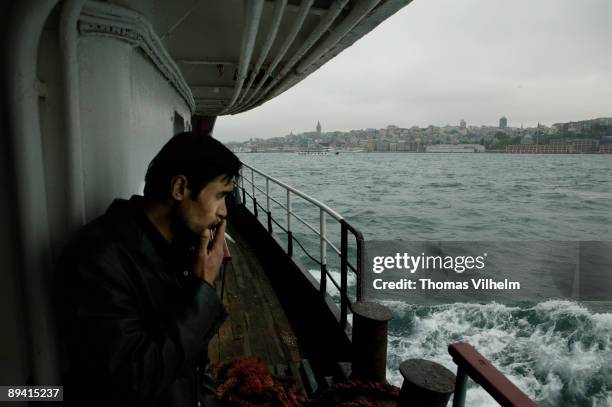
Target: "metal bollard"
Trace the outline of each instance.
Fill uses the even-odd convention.
[[[449,370],[440,364],[430,361],[422,359],[410,359],[401,363],[400,367],[400,371],[404,379],[397,405],[397,407],[423,406],[434,407],[446,407],[449,399],[455,388],[455,375]]]
[[[353,379],[373,381],[386,383],[387,334],[388,328],[388,321],[392,319],[392,313],[387,307],[373,302],[356,302],[352,307],[353,313],[352,354],[352,371],[351,378]]]

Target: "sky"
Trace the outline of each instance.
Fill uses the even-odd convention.
[[[392,124],[400,127],[458,125],[462,118],[470,125],[497,125],[501,116],[507,116],[509,127],[534,126],[539,122],[545,124],[612,116],[612,0],[415,0],[295,86],[274,99],[248,112],[217,118],[215,137],[223,141],[243,141],[253,138],[268,138],[314,130],[319,120],[324,132],[383,127]]]

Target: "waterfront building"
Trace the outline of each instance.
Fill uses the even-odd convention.
[[[371,152],[375,151],[375,141],[373,140],[367,140],[367,152]]]
[[[398,127],[395,125],[388,125],[386,129],[386,135],[389,136],[395,136],[399,135],[400,131],[399,127]]]
[[[567,154],[573,152],[573,146],[570,144],[549,144],[545,145],[510,145],[506,146],[506,153],[529,153],[552,154]]]
[[[479,144],[440,144],[436,145],[427,145],[425,148],[425,152],[430,153],[472,153],[483,152],[485,151],[485,147]]]
[[[375,151],[380,152],[388,152],[389,150],[389,145],[390,143],[386,141],[377,141],[375,144]]]
[[[603,136],[600,141],[600,145],[605,145],[612,144],[612,135],[607,135],[609,136]]]
[[[601,153],[612,154],[612,135],[608,135],[610,136],[606,136],[602,137],[599,143],[599,152]]]
[[[576,139],[572,141],[573,151],[576,153],[589,153],[594,152],[598,150],[598,144],[599,144],[598,140],[592,139]]]
[[[599,149],[599,153],[612,154],[612,144],[603,144],[605,145],[600,145]]]

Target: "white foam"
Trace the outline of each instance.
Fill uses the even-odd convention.
[[[523,391],[543,405],[554,406],[575,404],[562,398],[568,395],[576,400],[593,400],[593,406],[605,405],[612,397],[612,314],[592,314],[585,308],[573,302],[553,300],[538,304],[532,308],[522,309],[494,303],[486,304],[458,304],[424,307],[389,301],[384,302],[401,321],[400,328],[392,330],[389,337],[389,366],[388,377],[393,384],[400,386],[402,379],[397,367],[401,361],[412,358],[422,358],[435,361],[456,372],[456,367],[447,351],[449,343],[466,342],[471,344]],[[472,406],[497,405],[480,387],[469,387],[466,404]],[[607,383],[607,387],[601,384],[601,390],[593,391],[598,382]]]
[[[328,280],[327,287],[327,293],[333,298],[339,302],[340,298],[340,292],[332,282]],[[350,290],[355,288],[357,281],[355,273],[349,271],[347,274],[347,288]],[[333,269],[328,269],[328,272],[335,281],[339,284],[341,279],[341,274],[339,270]],[[321,271],[317,269],[309,269],[308,272],[320,283],[320,279]]]

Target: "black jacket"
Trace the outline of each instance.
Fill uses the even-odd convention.
[[[84,227],[66,250],[59,264],[60,329],[65,351],[67,371],[64,386],[64,400],[71,405],[141,406],[196,407],[205,405],[204,398],[211,391],[204,371],[208,361],[207,354],[208,341],[217,331],[227,314],[214,288],[207,283],[191,275],[188,266],[193,262],[188,253],[194,253],[193,247],[181,252],[166,242],[139,207],[137,196],[128,201],[116,199],[105,214]]]

